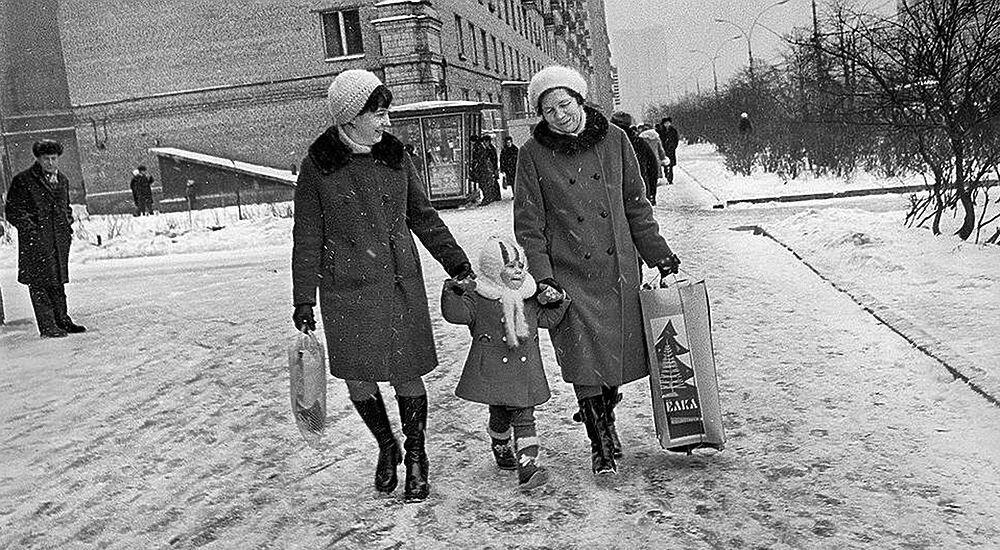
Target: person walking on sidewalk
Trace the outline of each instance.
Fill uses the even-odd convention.
[[[561,323],[549,331],[564,380],[573,385],[591,445],[592,469],[597,474],[617,472],[615,455],[622,455],[612,412],[619,399],[619,386],[649,375],[639,300],[641,277],[639,257],[665,274],[676,273],[680,262],[659,232],[646,192],[636,156],[626,134],[595,109],[584,105],[588,85],[579,71],[563,66],[549,66],[535,74],[528,85],[529,102],[542,118],[519,153],[514,205],[514,234],[526,253],[528,269],[537,282],[541,302],[547,303],[547,290],[565,291],[574,299]]]
[[[397,487],[396,465],[405,461],[404,500],[422,501],[429,496],[428,467],[425,442],[428,402],[422,377],[438,365],[421,265],[413,234],[459,284],[469,284],[474,275],[467,257],[430,203],[421,179],[398,139],[387,133],[392,92],[371,72],[354,69],[341,72],[328,88],[328,104],[332,125],[310,145],[298,178],[294,198],[292,277],[295,328],[306,333],[317,328],[313,313],[318,289],[331,375],[345,381],[351,401],[380,446],[374,484],[377,491],[389,493]],[[391,426],[377,382],[389,382],[395,390],[405,442],[403,456]]]
[[[65,337],[69,333],[83,333],[86,328],[73,322],[68,313],[65,284],[69,282],[68,263],[72,234],[73,217],[68,194],[69,180],[58,168],[58,162],[64,148],[58,141],[42,140],[33,144],[34,165],[13,177],[6,201],[5,210],[6,219],[18,230],[18,282],[27,285],[39,332],[42,338]]]
[[[504,180],[503,184],[504,188],[512,188],[515,180],[516,168],[518,151],[518,147],[514,145],[512,137],[508,136],[504,138],[504,145],[500,154],[500,166],[501,170],[504,175]]]
[[[151,186],[154,181],[152,177],[148,175],[146,166],[140,164],[132,177],[130,185],[138,217],[139,215],[153,215],[152,203],[153,203]]]
[[[474,182],[478,185],[482,192],[482,198],[480,206],[485,206],[502,198],[498,181],[498,162],[496,149],[492,144],[492,137],[488,134],[483,134],[475,138],[475,143],[472,150],[472,161],[470,174]]]
[[[656,194],[660,169],[660,165],[647,140],[640,138],[632,124],[634,118],[627,112],[619,111],[612,114],[611,122],[625,132],[635,152],[645,186],[646,197],[652,205],[656,205]]]
[[[661,123],[657,131],[660,137],[665,154],[667,158],[664,168],[668,184],[673,184],[673,167],[677,165],[676,154],[676,150],[679,144],[679,135],[677,129],[673,126],[671,117],[666,117],[661,120]]]
[[[525,254],[511,238],[490,237],[482,248],[477,267],[478,277],[474,291],[465,292],[462,286],[450,279],[445,282],[441,300],[442,315],[447,322],[469,326],[472,337],[472,345],[455,392],[458,397],[489,406],[488,431],[496,464],[501,470],[517,470],[519,489],[529,491],[546,483],[549,474],[539,463],[539,448],[533,409],[551,398],[538,343],[538,327],[551,328],[561,320],[570,301],[565,293],[549,289],[550,305],[542,308],[536,298],[536,283],[525,270]]]

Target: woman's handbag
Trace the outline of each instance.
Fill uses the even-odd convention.
[[[292,415],[301,434],[310,446],[318,448],[325,428],[326,412],[326,369],[324,348],[312,331],[298,334],[288,346],[290,393]]]
[[[657,289],[646,283],[640,291],[640,297],[651,373],[650,380],[656,430],[661,446],[668,450],[686,452],[699,447],[709,447],[721,450],[724,446],[725,438],[723,430],[711,332],[711,318],[705,281],[676,280],[668,285],[662,278]]]

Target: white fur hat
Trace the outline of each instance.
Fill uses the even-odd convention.
[[[478,267],[477,274],[498,283],[501,281],[500,274],[505,265],[511,261],[520,260],[522,263],[526,261],[524,252],[513,239],[496,236],[490,236],[482,248],[478,260]]]
[[[577,93],[586,100],[588,88],[586,81],[578,71],[569,67],[557,65],[552,65],[541,70],[532,77],[528,87],[529,100],[532,108],[539,109],[539,101],[544,93],[552,89],[561,87],[569,89]]]
[[[354,119],[364,107],[373,91],[382,83],[376,75],[366,70],[358,69],[348,69],[337,75],[329,86],[327,95],[329,111],[335,125],[343,125]]]

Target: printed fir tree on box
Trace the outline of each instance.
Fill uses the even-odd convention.
[[[693,370],[687,363],[690,359],[690,351],[678,338],[683,332],[683,317],[675,317],[668,320],[658,337],[655,346],[658,363],[657,370],[659,385],[668,421],[669,436],[673,439],[684,436],[704,433],[704,429]],[[682,329],[679,333],[673,324],[676,319]]]

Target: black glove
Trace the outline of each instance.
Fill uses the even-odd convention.
[[[475,274],[470,263],[468,262],[464,262],[447,270],[450,277],[458,281],[468,278],[475,278]]]
[[[313,312],[313,306],[309,304],[296,305],[292,318],[296,329],[302,332],[316,331],[316,324]]]
[[[668,256],[662,260],[657,265],[658,268],[662,277],[678,273],[680,264],[680,259],[674,254],[671,251]]]
[[[565,292],[561,285],[552,278],[550,277],[537,282],[537,289],[535,295],[536,300],[544,307],[557,307],[562,303],[563,299],[562,297],[557,300],[549,300],[544,294],[545,286],[549,287],[559,292],[563,296],[565,296]]]
[[[445,289],[459,296],[463,295],[467,292],[475,290],[476,284],[474,277],[467,277],[461,281],[458,281],[454,279],[446,279],[444,285]]]
[[[457,288],[453,287],[452,291],[459,295],[474,290],[476,286],[475,280],[476,276],[469,262],[463,262],[451,270],[449,274],[451,275],[454,284]]]

